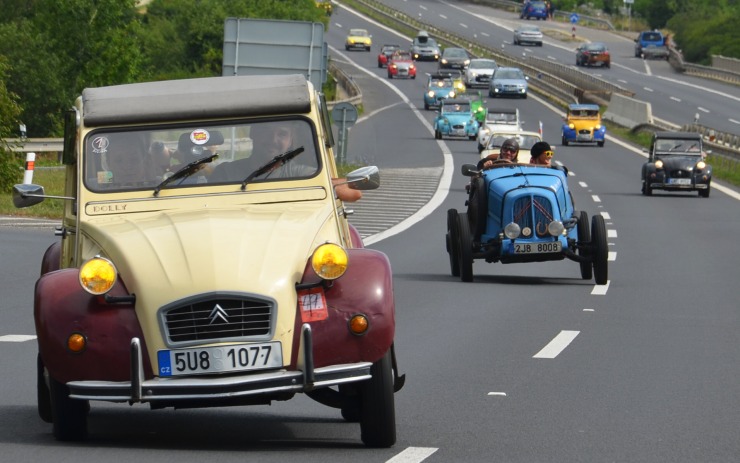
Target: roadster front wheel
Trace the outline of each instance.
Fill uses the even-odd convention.
[[[449,257],[451,273],[453,277],[460,277],[460,271],[459,260],[457,250],[459,238],[459,235],[457,231],[457,218],[458,214],[456,209],[449,209],[447,212],[447,224],[446,247]]]
[[[459,213],[457,218],[458,234],[458,255],[460,271],[460,277],[463,282],[473,282],[473,270],[472,241],[467,213]]]
[[[595,283],[598,285],[605,285],[608,281],[608,247],[604,217],[600,215],[594,215],[592,218],[591,241],[592,246],[591,250]]]
[[[591,236],[590,235],[589,221],[588,214],[584,211],[580,211],[580,212],[577,224],[578,248],[578,252],[581,257],[588,258],[589,256],[589,247],[586,243],[590,241]],[[583,280],[591,280],[593,277],[593,269],[591,261],[589,260],[583,262],[579,262],[581,275]]]

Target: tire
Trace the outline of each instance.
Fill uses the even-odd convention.
[[[605,141],[598,141],[597,144],[598,147],[604,147]]]
[[[52,423],[53,421],[51,406],[51,400],[50,393],[45,376],[45,368],[42,360],[40,354],[37,354],[37,406],[39,415],[42,420],[48,423]]]
[[[458,255],[460,271],[460,277],[463,282],[473,282],[473,272],[472,267],[473,263],[472,250],[472,242],[467,213],[460,213],[457,220],[458,228]]]
[[[441,133],[440,131],[435,129],[435,139],[440,140],[443,138]]]
[[[489,97],[494,97],[494,93],[493,91],[489,89],[489,93],[488,91]]]
[[[479,240],[482,234],[485,233],[487,223],[487,197],[485,189],[485,180],[481,177],[473,177],[471,180],[470,197],[468,203],[467,215],[469,219],[470,229],[475,240]]]
[[[361,416],[361,407],[357,390],[354,384],[349,384],[347,385],[339,385],[338,391],[348,397],[346,406],[341,407],[341,415],[346,422],[359,423]]]
[[[522,98],[525,99],[527,99],[528,95],[527,93],[524,93]]]
[[[425,110],[429,110],[429,106],[427,102],[425,100],[424,104],[424,108]]]
[[[591,233],[591,252],[595,283],[598,285],[605,285],[608,281],[608,247],[605,222],[603,216],[599,215],[592,216]]]
[[[84,440],[87,436],[87,418],[89,407],[88,401],[69,398],[69,388],[65,385],[49,377],[49,382],[50,400],[53,423],[53,433],[55,438],[60,441],[77,441]]]
[[[591,240],[588,214],[584,211],[580,211],[580,212],[577,224],[577,232],[579,248],[578,254],[582,257],[589,257],[589,246],[586,244]],[[582,280],[591,280],[593,277],[593,270],[591,260],[579,263]]]
[[[707,198],[710,196],[711,184],[707,184],[707,189],[703,190],[698,190],[698,192],[699,196],[703,198]]]
[[[387,73],[388,80],[389,79],[393,79],[393,75],[389,72],[390,73]]]
[[[396,426],[391,352],[390,348],[383,357],[372,365],[371,371],[372,378],[360,384],[361,406],[360,426],[361,430],[361,438],[364,444],[369,447],[386,448],[396,444]]]
[[[563,134],[561,138],[561,144],[564,146],[568,146],[568,141]]]
[[[459,238],[457,227],[457,218],[458,214],[456,209],[449,209],[447,212],[447,224],[446,247],[449,257],[451,275],[454,277],[460,277],[460,272],[459,259],[457,250]]]
[[[643,181],[642,191],[643,195],[647,196],[651,196],[652,194],[652,189],[649,185],[648,181],[646,180]]]

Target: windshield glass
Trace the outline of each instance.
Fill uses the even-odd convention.
[[[523,75],[521,71],[515,70],[499,70],[493,75],[497,79],[523,79]]]
[[[661,139],[656,142],[656,151],[665,154],[699,155],[701,155],[701,147],[698,140],[682,139],[678,139],[674,140],[670,139]]]
[[[313,177],[319,170],[319,161],[312,124],[303,119],[278,120],[223,124],[200,124],[187,127],[160,126],[117,131],[98,130],[87,135],[83,156],[85,169],[84,176],[85,185],[92,191],[101,192],[154,189],[168,178],[173,177],[162,189],[197,187],[202,184],[240,184],[251,174],[276,156],[300,148],[304,148],[298,155],[276,165],[274,169],[252,179],[253,183],[278,179],[283,180]]]

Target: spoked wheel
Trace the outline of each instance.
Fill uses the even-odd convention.
[[[458,230],[458,253],[460,272],[460,277],[463,282],[473,282],[473,272],[472,239],[468,220],[467,213],[460,213],[457,220]]]
[[[447,212],[447,223],[446,246],[449,257],[451,273],[453,277],[459,277],[460,273],[459,258],[457,250],[458,246],[459,236],[457,228],[457,218],[458,214],[456,209],[449,209]]]
[[[599,215],[592,216],[591,233],[591,251],[595,283],[599,285],[605,285],[608,280],[608,248],[605,222],[603,216]]]
[[[69,388],[65,385],[49,377],[49,384],[51,411],[53,422],[53,434],[56,439],[62,441],[78,441],[87,438],[87,417],[89,409],[89,403],[85,400],[71,399],[69,396]]]
[[[589,257],[589,246],[585,244],[591,239],[588,215],[585,211],[580,211],[580,213],[577,224],[577,232],[579,248],[578,252],[581,257]],[[579,262],[582,279],[587,280],[591,280],[593,277],[593,270],[591,261],[590,260],[583,262]]]
[[[361,383],[360,387],[361,401],[361,412],[360,416],[361,438],[364,444],[369,447],[391,447],[396,441],[396,428],[393,381],[391,352],[390,348],[383,357],[372,365],[370,372],[373,378]]]

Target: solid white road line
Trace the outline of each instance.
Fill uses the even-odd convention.
[[[535,358],[545,358],[552,359],[558,356],[575,338],[580,332],[578,331],[573,331],[563,330],[539,352],[532,357]]]
[[[607,292],[610,284],[610,280],[608,280],[606,284],[607,285],[594,285],[594,287],[591,293],[591,295],[606,295]]]

